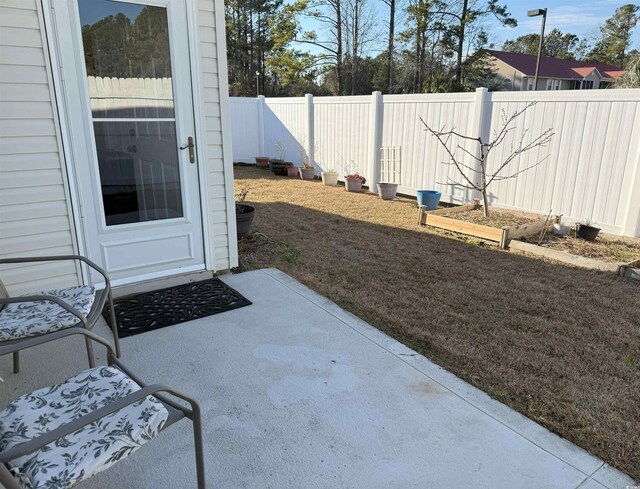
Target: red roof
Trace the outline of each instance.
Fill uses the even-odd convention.
[[[576,79],[581,80],[595,69],[597,69],[603,77],[614,78],[625,72],[617,66],[589,61],[583,62],[570,59],[562,59],[546,57],[542,57],[540,62],[539,73],[539,77],[544,78],[567,79]],[[519,71],[528,76],[534,76],[537,56],[518,53],[512,53],[503,51],[487,50],[490,54]]]
[[[591,66],[589,67],[583,67],[571,68],[571,70],[577,73],[583,77],[587,76],[596,69],[595,67]]]
[[[619,70],[617,71],[607,71],[606,74],[610,77],[615,79],[616,78],[623,75],[625,72],[624,70]]]

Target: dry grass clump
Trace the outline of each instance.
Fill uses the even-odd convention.
[[[621,262],[625,263],[629,263],[636,260],[640,260],[640,239],[614,236],[607,236],[599,235],[597,239],[593,242],[578,238],[574,236],[561,237],[550,235],[540,244],[543,246],[567,252],[572,254],[613,263]]]
[[[275,266],[494,397],[637,478],[640,474],[640,325],[640,283],[608,273],[585,270],[472,244],[417,225],[416,201],[407,198],[388,202],[371,195],[346,193],[343,187],[327,188],[318,183],[274,177],[264,170],[236,168],[237,185],[251,187],[249,198],[256,207],[255,234],[239,242],[242,266],[247,270]]]

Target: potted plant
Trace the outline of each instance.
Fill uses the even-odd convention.
[[[381,182],[377,184],[378,189],[378,193],[381,199],[386,200],[393,200],[395,197],[397,192],[398,184]]]
[[[269,165],[269,159],[268,157],[260,156],[259,157],[255,157],[256,165],[261,168],[267,168]]]
[[[417,201],[419,206],[425,206],[428,211],[434,210],[436,209],[441,197],[441,192],[434,190],[416,190]]]
[[[287,172],[287,176],[290,178],[297,178],[299,173],[299,168],[295,166],[293,162],[287,162],[286,165]]]
[[[576,224],[575,232],[575,236],[589,241],[595,241],[601,229],[591,225],[590,220],[586,219],[582,222]]]
[[[336,186],[338,182],[338,175],[339,175],[337,171],[330,169],[327,170],[322,172],[321,173],[322,183],[326,186]]]
[[[307,162],[303,162],[303,167],[299,169],[300,175],[300,177],[304,180],[313,180],[315,176],[315,168]]]
[[[299,174],[301,179],[306,180],[313,180],[315,177],[315,168],[309,163],[309,159],[304,146],[300,143],[298,150],[299,156],[303,166],[300,168],[298,168]]]
[[[352,173],[354,174],[349,174],[345,175],[345,189],[349,192],[361,192],[362,186],[366,181],[365,177],[362,176],[357,173]]]
[[[243,187],[236,196],[235,208],[236,212],[237,238],[240,239],[249,234],[255,213],[255,208],[252,206],[244,203],[249,191],[249,187]]]
[[[284,159],[286,152],[286,146],[282,142],[278,140],[275,144],[276,153],[277,157],[269,160],[269,165],[270,169],[274,174],[283,176],[287,176],[287,166]]]

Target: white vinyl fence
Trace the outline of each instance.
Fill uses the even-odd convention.
[[[369,96],[276,98],[231,98],[234,162],[253,162],[255,156],[278,157],[277,146],[286,148],[284,158],[300,165],[303,158],[320,170],[335,169],[343,175],[357,171],[364,175],[373,188],[388,171],[381,163],[392,148],[400,155],[399,171],[394,172],[401,193],[412,195],[419,189],[435,189],[442,192],[444,201],[455,203],[467,202],[478,195],[451,183],[461,181],[453,166],[444,164],[449,157],[436,140],[425,131],[420,118],[436,129],[454,129],[467,136],[490,138],[500,126],[503,114],[510,115],[532,101],[537,103],[513,123],[515,127],[489,160],[489,168],[495,168],[523,136],[525,142],[551,127],[554,133],[551,143],[519,156],[510,164],[511,174],[524,169],[542,159],[542,164],[511,179],[495,181],[490,188],[490,202],[496,206],[543,213],[562,214],[568,222],[588,219],[610,233],[640,237],[640,90],[588,90],[580,91],[490,92],[479,88],[475,93],[397,95],[382,96],[378,91]],[[471,141],[461,140],[452,142],[475,154],[477,145]],[[465,163],[474,166],[473,158],[465,154]]]

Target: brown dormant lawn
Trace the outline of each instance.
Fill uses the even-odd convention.
[[[266,171],[250,167],[236,167],[236,188],[249,187],[247,201],[257,207],[253,235],[239,243],[242,268],[249,269],[276,267],[494,397],[640,480],[640,305],[640,283],[608,273],[584,270],[483,246],[473,240],[463,240],[417,226],[417,212],[413,198],[386,202],[370,194],[348,194],[343,187],[329,188],[319,183],[276,177]]]

